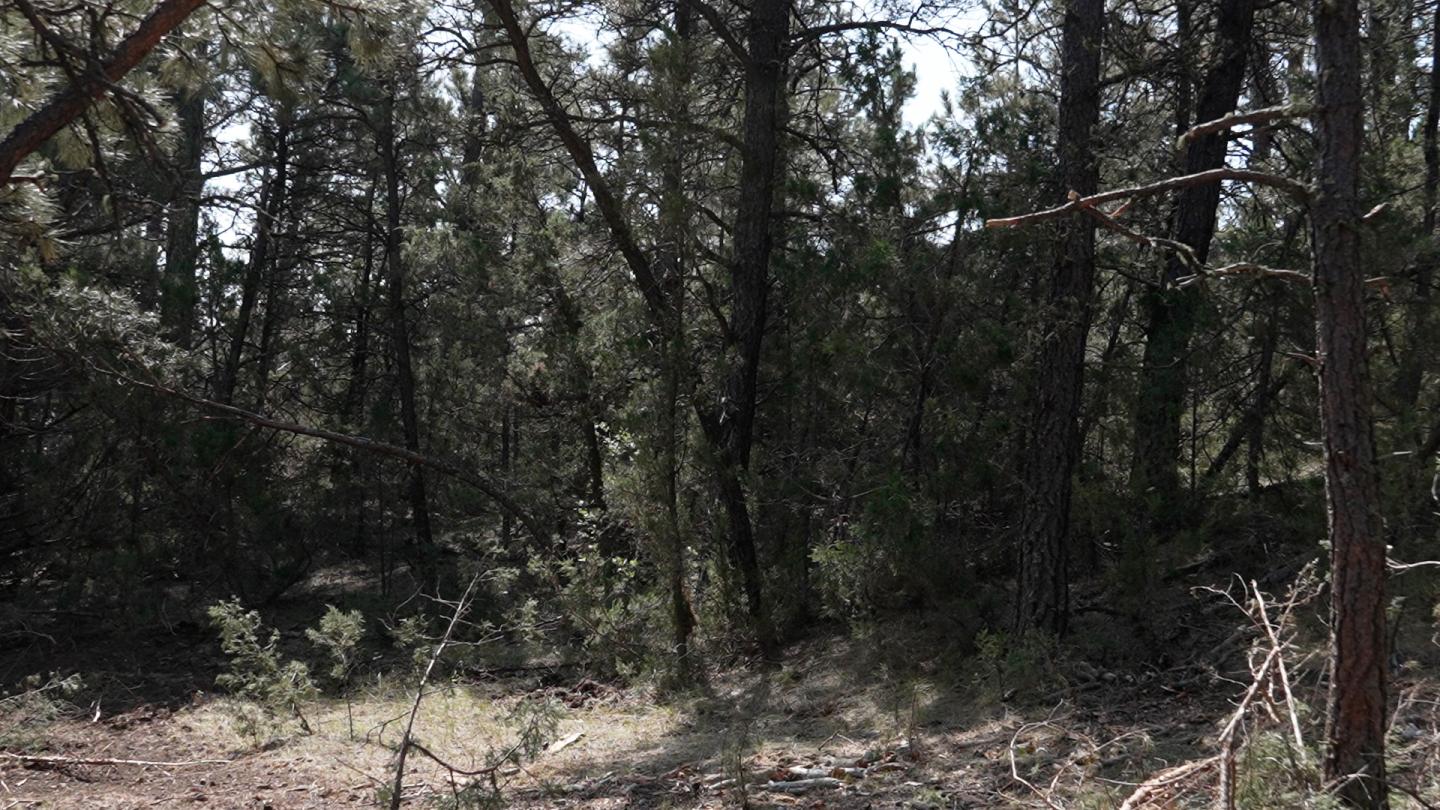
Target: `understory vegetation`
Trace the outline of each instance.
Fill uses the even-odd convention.
[[[0,806],[616,807],[1434,808],[1440,799],[1440,11],[1435,0],[1176,0],[884,0],[864,4],[818,0],[0,0]]]

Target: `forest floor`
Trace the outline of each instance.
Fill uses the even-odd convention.
[[[456,769],[472,770],[515,743],[517,708],[542,698],[558,709],[545,752],[493,775],[507,806],[609,808],[803,807],[808,808],[1118,808],[1148,777],[1216,755],[1218,735],[1246,690],[1259,638],[1236,607],[1208,595],[1185,594],[1151,625],[1173,628],[1144,642],[1170,651],[1162,664],[1127,659],[1125,649],[1138,641],[1115,614],[1081,608],[1069,643],[1059,656],[1017,654],[955,653],[947,625],[914,616],[879,621],[862,633],[825,631],[789,647],[779,668],[738,664],[710,671],[704,685],[679,694],[598,682],[577,669],[540,667],[452,680],[427,694],[415,726],[417,739]],[[274,737],[244,727],[244,705],[210,692],[221,660],[212,635],[177,629],[107,647],[99,639],[47,637],[0,667],[7,683],[28,668],[83,671],[87,686],[66,711],[0,715],[0,808],[131,807],[315,808],[377,805],[385,796],[412,689],[400,678],[360,685],[351,701],[320,699],[302,707],[310,734],[290,723]],[[1287,674],[1305,750],[1293,748],[1288,704],[1274,688],[1242,726],[1237,800],[1239,808],[1304,807],[1304,783],[1314,781],[1323,657],[1296,644]],[[1416,635],[1421,661],[1397,668],[1393,692],[1398,698],[1391,750],[1392,780],[1427,801],[1399,795],[1396,808],[1440,805],[1440,672],[1430,639]],[[405,780],[405,807],[457,807],[455,791],[468,780],[413,752]],[[1199,806],[1216,784],[1213,765],[1165,787],[1149,807]],[[172,764],[87,764],[75,761],[114,759]]]

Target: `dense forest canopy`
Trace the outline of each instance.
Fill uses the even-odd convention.
[[[780,663],[787,646],[821,629],[930,615],[958,650],[1053,648],[1097,612],[1136,638],[1129,660],[1171,665],[1172,626],[1154,606],[1194,571],[1239,572],[1279,590],[1318,559],[1329,640],[1323,739],[1325,788],[1350,806],[1385,807],[1392,667],[1405,620],[1422,632],[1440,593],[1437,557],[1436,456],[1440,446],[1437,207],[1440,194],[1440,5],[1418,0],[1176,0],[829,2],[822,0],[160,0],[0,0],[0,609],[79,611],[130,629],[199,618],[216,601],[269,610],[325,571],[347,570],[386,612],[444,621],[446,608],[411,596],[456,597],[505,642],[542,635],[608,674],[685,684],[740,654]],[[918,71],[945,70],[943,98],[914,103]]]

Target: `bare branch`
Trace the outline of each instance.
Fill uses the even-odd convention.
[[[121,759],[31,755],[8,752],[0,752],[0,757],[25,763],[55,767],[80,766],[125,766],[148,767],[185,767],[212,764],[229,764],[232,760],[207,759],[183,761],[160,761]]]
[[[1286,104],[1248,112],[1235,112],[1214,120],[1198,124],[1192,127],[1177,139],[1177,150],[1183,150],[1193,139],[1242,126],[1262,124],[1278,120],[1309,116],[1314,109],[1309,105],[1303,104]]]
[[[986,221],[986,228],[1001,228],[1018,227],[1055,219],[1109,202],[1153,196],[1171,191],[1194,186],[1227,181],[1246,182],[1275,188],[1293,197],[1299,202],[1308,204],[1311,195],[1309,187],[1302,183],[1277,175],[1252,170],[1221,168],[1188,175],[1169,178],[1150,184],[1106,191],[1086,197],[1072,196],[1069,202],[1057,207],[1006,218],[990,219]]]
[[[553,543],[552,539],[533,516],[510,497],[499,484],[454,463],[429,456],[402,447],[371,439],[275,419],[154,382],[141,381],[117,372],[96,369],[102,373],[133,386],[185,401],[193,405],[264,428],[307,436],[402,460],[410,464],[426,467],[451,477],[474,488],[522,524],[541,547],[549,548]]]
[[[1310,274],[1300,271],[1270,267],[1251,262],[1237,262],[1213,269],[1197,268],[1195,274],[1179,279],[1176,283],[1177,287],[1191,286],[1211,277],[1221,278],[1240,275],[1256,275],[1309,285],[1312,281]]]

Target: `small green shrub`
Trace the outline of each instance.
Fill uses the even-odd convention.
[[[359,611],[344,612],[331,605],[326,605],[326,611],[316,627],[305,630],[307,638],[324,652],[329,661],[329,667],[326,672],[329,679],[340,688],[347,688],[356,665],[358,648],[364,635],[365,625],[363,614]]]
[[[276,630],[266,631],[257,612],[244,610],[236,599],[211,606],[207,613],[220,635],[222,651],[229,657],[229,670],[217,677],[217,684],[245,702],[236,712],[243,734],[257,739],[274,735],[282,730],[282,717],[293,716],[307,734],[311,730],[301,708],[303,702],[316,696],[317,691],[307,667],[302,661],[283,661],[278,650],[280,635]]]
[[[1251,810],[1338,810],[1342,806],[1335,797],[1324,791],[1324,781],[1317,765],[1321,760],[1317,750],[1308,750],[1302,762],[1287,735],[1276,730],[1253,735],[1241,749],[1236,765],[1236,805]]]
[[[1024,694],[1060,680],[1056,659],[1057,652],[1054,638],[1042,632],[1030,632],[1017,636],[1001,631],[981,630],[976,637],[977,684],[996,697],[1016,692]]]

